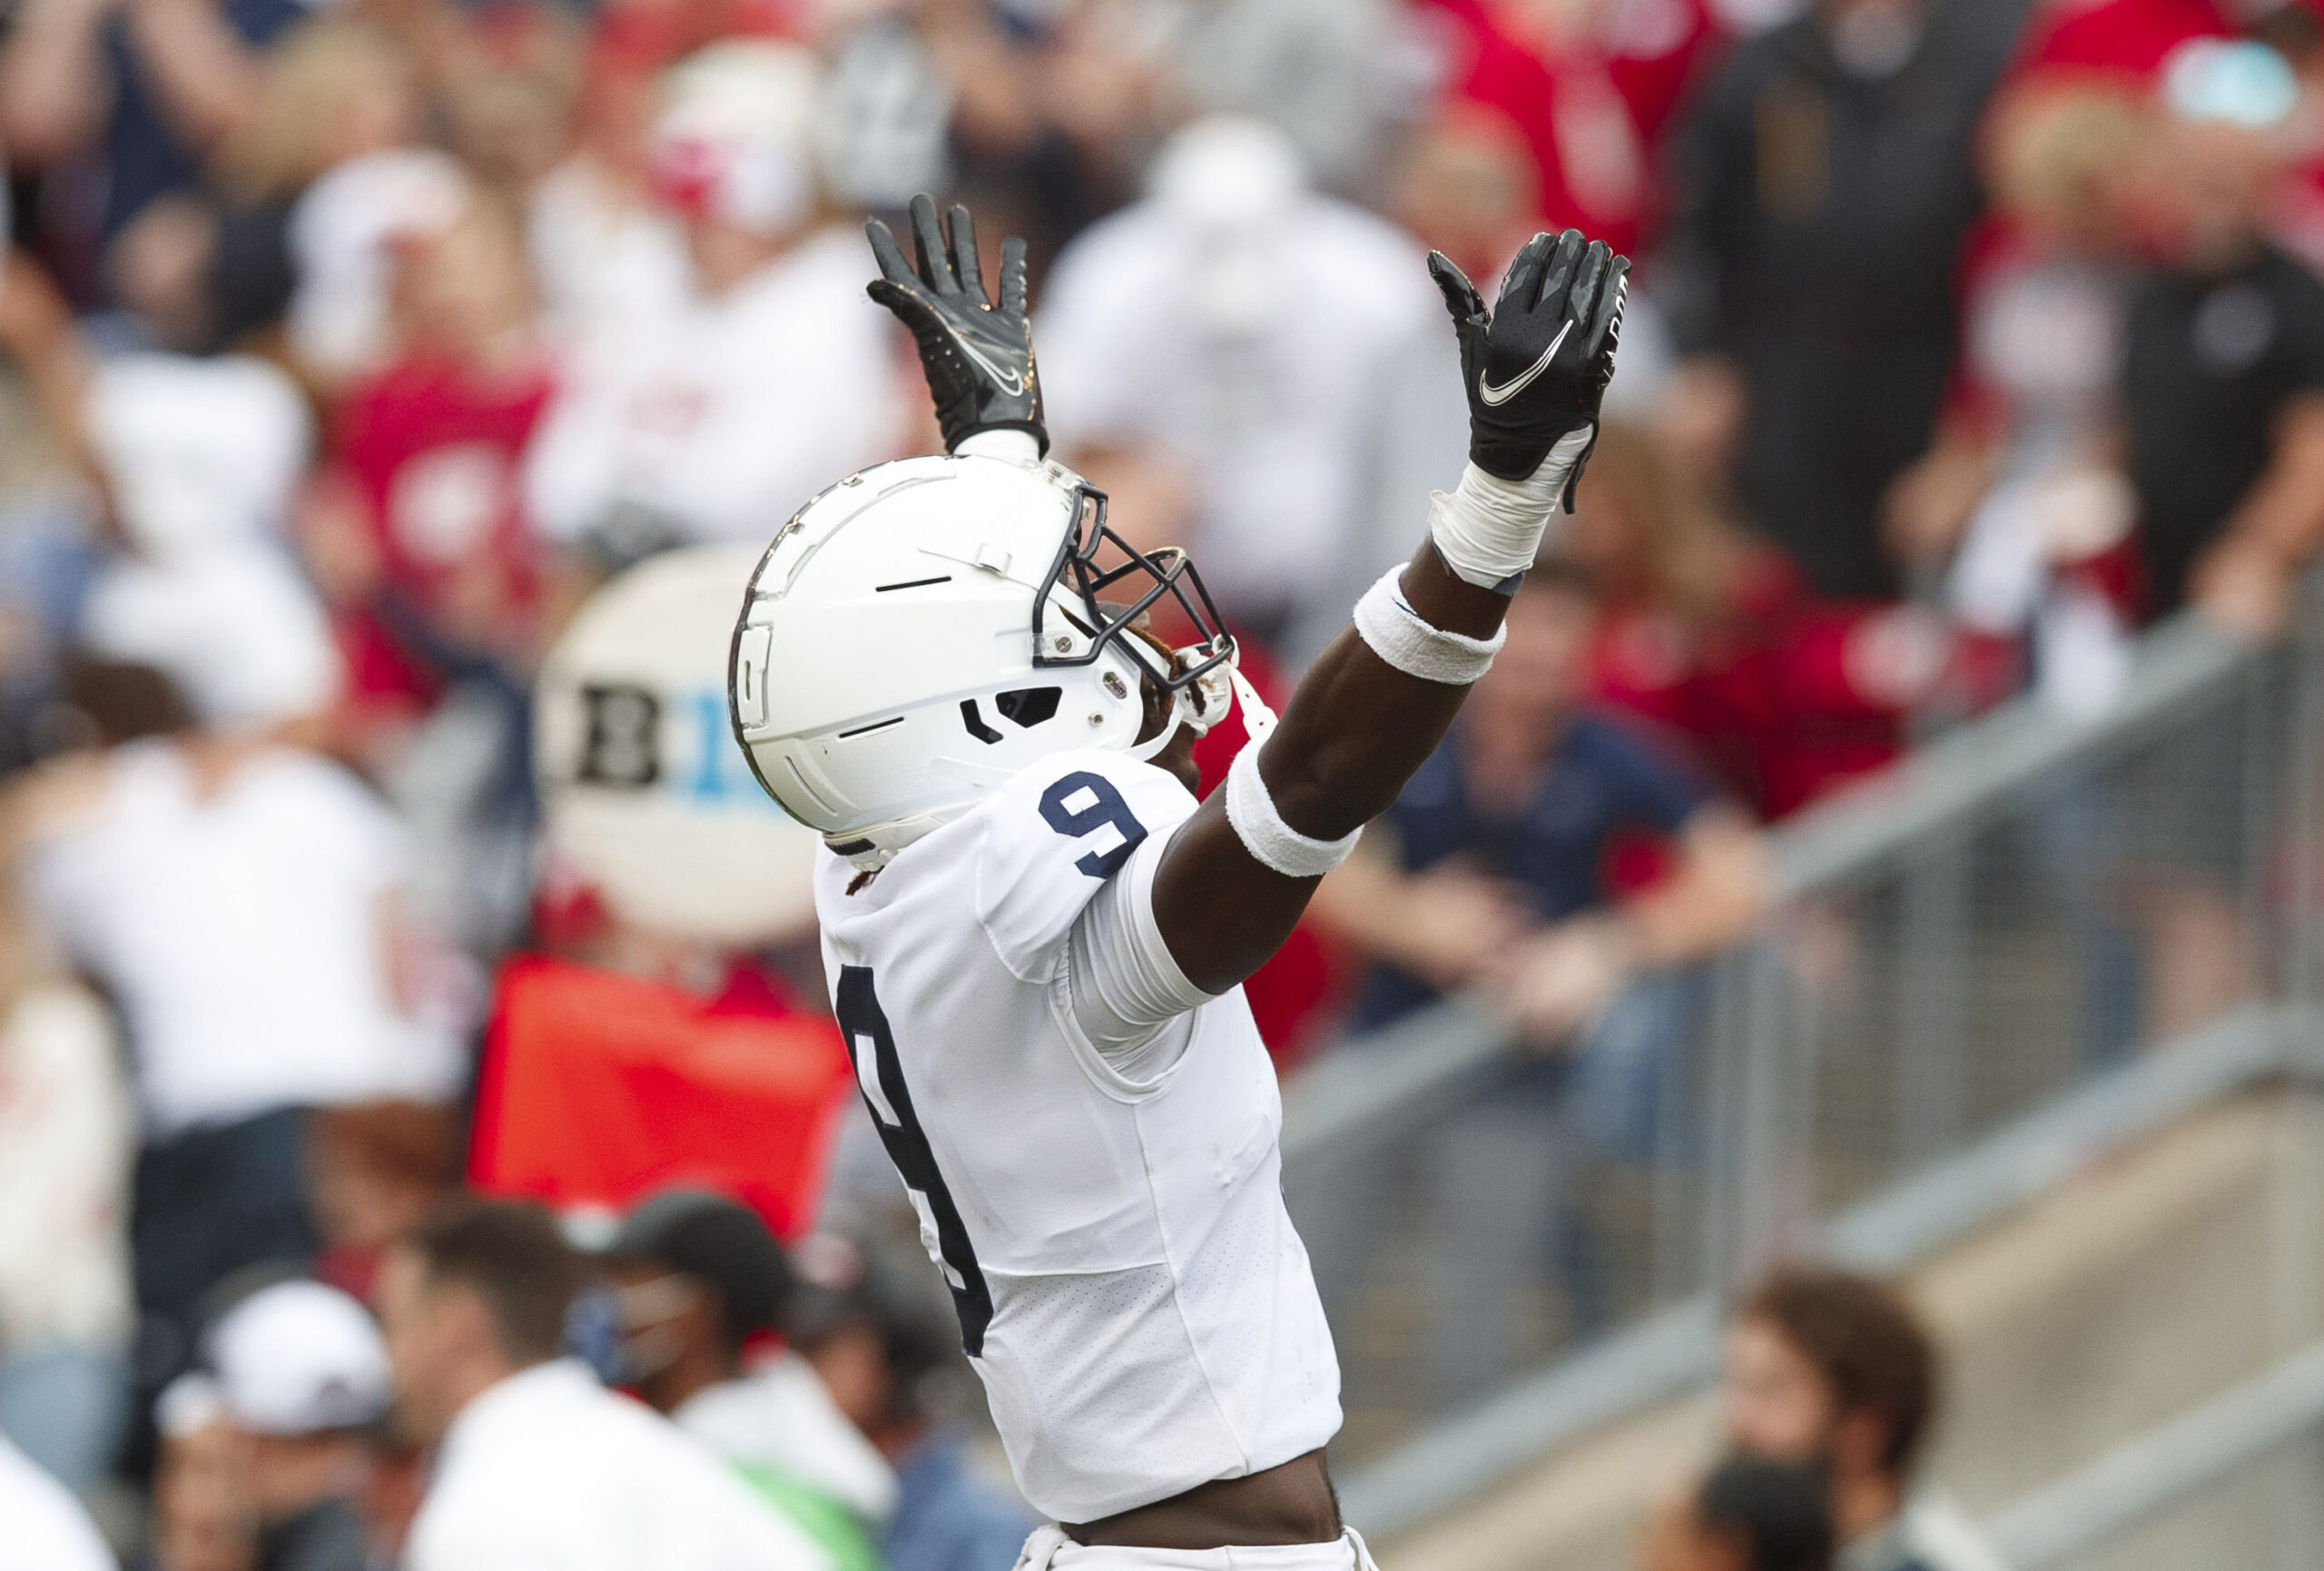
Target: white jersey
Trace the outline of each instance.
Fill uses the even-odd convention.
[[[1239,987],[1162,1026],[1171,1054],[1101,1052],[1076,1016],[1078,924],[1137,853],[1141,875],[1196,803],[1171,775],[1113,752],[1057,755],[1021,772],[968,813],[910,845],[855,894],[856,870],[826,852],[816,886],[828,976],[867,1104],[921,1213],[923,1240],[944,1274],[1019,1488],[1035,1508],[1061,1522],[1085,1522],[1174,1496],[1204,1482],[1259,1472],[1321,1447],[1340,1426],[1337,1364],[1305,1253],[1285,1211],[1280,1191],[1280,1102],[1272,1066]]]

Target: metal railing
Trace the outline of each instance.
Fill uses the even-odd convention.
[[[2049,1571],[2049,1567],[2175,1567],[2190,1563],[2185,1546],[2171,1538],[2191,1533],[2212,1563],[2231,1564],[2249,1571],[2310,1571],[2324,1561],[2324,1343],[2314,1344],[2191,1410],[2126,1440],[2081,1467],[2017,1500],[1985,1523],[1994,1545],[2016,1571]]]
[[[1779,1252],[1811,1247],[1871,1266],[1899,1265],[2072,1162],[2099,1130],[2122,1138],[2175,1109],[2318,1054],[2318,1032],[2289,1025],[2324,994],[2324,592],[2311,582],[2291,637],[2264,652],[2236,646],[2185,618],[2143,638],[2123,698],[2097,717],[2071,718],[2030,697],[1956,728],[1882,778],[1776,830],[1781,901],[1758,942],[1630,1000],[1578,1054],[1560,1063],[1530,1060],[1480,1011],[1449,1003],[1332,1053],[1286,1091],[1286,1196],[1312,1250],[1340,1342],[1349,1420],[1339,1447],[1353,1517],[1377,1531],[1412,1521],[1571,1433],[1703,1379],[1722,1296]]]

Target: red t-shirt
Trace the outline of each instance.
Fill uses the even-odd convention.
[[[1737,800],[1764,808],[1763,754],[1777,717],[1768,678],[1769,650],[1780,640],[1807,598],[1803,580],[1782,553],[1763,546],[1748,551],[1738,563],[1727,615],[1713,627],[1700,627],[1673,610],[1640,601],[1613,600],[1602,608],[1587,656],[1590,697],[1600,704],[1642,717],[1679,737]]]
[[[1653,151],[1704,54],[1718,39],[1702,0],[1620,0],[1599,36],[1577,40],[1548,57],[1512,37],[1498,25],[1482,0],[1429,0],[1451,22],[1456,51],[1449,80],[1455,96],[1496,109],[1518,128],[1532,153],[1539,174],[1542,216],[1550,224],[1574,226],[1619,251],[1635,254],[1655,197]]]
[[[350,394],[340,411],[333,446],[341,469],[352,483],[381,558],[384,598],[379,605],[342,608],[340,632],[350,657],[352,687],[359,697],[431,697],[439,677],[424,651],[429,637],[462,643],[461,627],[477,623],[479,605],[490,608],[492,622],[531,616],[537,590],[535,545],[523,521],[517,478],[524,452],[553,389],[546,362],[505,378],[487,378],[440,359],[413,359],[390,368]]]

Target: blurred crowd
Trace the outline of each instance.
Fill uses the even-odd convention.
[[[1638,1161],[1664,1140],[1700,960],[1750,933],[1771,884],[1762,827],[1889,765],[1919,736],[2020,692],[2088,716],[2121,694],[2140,629],[2190,605],[2231,637],[2274,637],[2324,515],[2324,19],[2300,0],[10,0],[0,7],[0,1432],[162,1571],[509,1562],[520,1496],[582,1564],[635,1564],[590,1511],[664,1477],[707,1555],[731,1531],[743,1564],[1000,1571],[1022,1522],[967,1466],[945,1393],[958,1378],[825,1010],[796,834],[762,799],[727,741],[720,688],[739,567],[807,497],[858,466],[939,446],[909,345],[862,292],[873,270],[857,224],[928,189],[1032,243],[1037,338],[1058,454],[1110,493],[1116,529],[1191,547],[1263,692],[1283,692],[1460,474],[1467,436],[1453,342],[1421,262],[1433,247],[1487,282],[1537,227],[1575,225],[1638,258],[1619,371],[1580,501],[1511,604],[1508,646],[1447,740],[1250,991],[1283,1065],[1461,993],[1540,1051],[1443,1142],[1449,1280],[1482,1287],[1550,1259],[1577,1329],[1603,1328],[1620,1295],[1568,1198],[1577,1161]],[[1740,1523],[1833,1493],[1821,1452],[1714,1476],[1659,1540],[1672,1565],[1820,1565],[1734,1556]],[[1472,1395],[1506,1367],[1500,1330],[1447,1335],[1445,1390]],[[2216,975],[2150,1000],[2153,1025],[2190,1016]],[[1213,784],[1241,737],[1221,726],[1203,754]]]

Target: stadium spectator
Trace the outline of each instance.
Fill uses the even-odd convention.
[[[1037,280],[1075,234],[1133,193],[1156,126],[1171,110],[1171,28],[1149,8],[1100,5],[1045,6],[935,5],[920,7],[917,17],[876,13],[835,42],[828,143],[836,185],[861,207],[899,212],[920,190],[949,190],[980,212],[996,232],[1024,235]]]
[[[1457,346],[1437,318],[1421,317],[1383,348],[1375,372],[1358,391],[1353,504],[1344,540],[1315,580],[1301,614],[1276,638],[1272,652],[1295,669],[1302,668],[1342,629],[1347,608],[1384,571],[1407,555],[1412,519],[1426,516],[1432,492],[1453,489],[1465,461],[1468,440]],[[1413,129],[1387,174],[1384,212],[1424,249],[1441,251],[1487,289],[1538,226],[1538,181],[1525,143],[1505,114],[1457,100]],[[1626,315],[1624,354],[1615,387],[1626,387],[1634,326]]]
[[[593,329],[630,311],[665,309],[686,291],[685,246],[675,221],[652,202],[647,138],[660,103],[660,69],[668,62],[667,44],[635,7],[618,7],[602,14],[584,53],[571,127],[572,144],[532,189],[527,203],[527,250],[541,297],[545,327],[559,344],[569,347]]]
[[[1773,647],[1781,643],[1804,608],[1806,594],[1797,571],[1780,552],[1731,525],[1709,506],[1652,435],[1638,426],[1612,419],[1603,423],[1591,460],[1589,486],[1568,526],[1567,553],[1599,588],[1601,602],[1587,655],[1589,697],[1687,738],[1736,799],[1768,810],[1767,782],[1792,773],[1792,760],[1775,756],[1786,739],[1770,684]]]
[[[900,1488],[880,1551],[888,1571],[1005,1571],[1013,1565],[1035,1521],[1021,1505],[978,1476],[968,1458],[965,1434],[942,1413],[963,1379],[957,1323],[940,1285],[920,1260],[883,1246],[831,1233],[803,1239],[793,1255],[800,1276],[787,1319],[792,1340],[821,1377],[838,1407],[893,1466]]]
[[[1778,1270],[1746,1300],[1727,1333],[1722,1395],[1729,1439],[1739,1454],[1762,1460],[1819,1467],[1828,1475],[1832,1521],[1848,1566],[1865,1571],[2001,1571],[2002,1563],[1976,1528],[1940,1492],[1913,1484],[1914,1468],[1938,1408],[1939,1357],[1926,1330],[1899,1296],[1884,1283],[1838,1271],[1796,1266]]]
[[[625,1377],[650,1406],[726,1458],[778,1508],[829,1551],[837,1571],[880,1571],[875,1537],[896,1506],[896,1478],[887,1464],[838,1409],[814,1370],[796,1354],[773,1345],[793,1283],[786,1257],[763,1221],[745,1206],[705,1190],[674,1189],[646,1198],[625,1220],[606,1253],[618,1287]]]
[[[1814,1467],[1738,1457],[1721,1463],[1653,1530],[1643,1556],[1644,1571],[1829,1571],[1835,1563],[1827,1479]]]
[[[588,566],[590,581],[660,548],[694,541],[758,541],[842,469],[881,458],[896,435],[888,329],[861,296],[872,266],[858,235],[821,227],[812,140],[819,74],[811,56],[789,45],[741,42],[721,44],[674,68],[650,146],[655,195],[683,222],[689,281],[682,299],[615,301],[616,318],[586,324],[567,377],[532,447],[524,483],[534,527]]]
[[[2294,571],[2324,540],[2324,283],[2265,239],[2261,215],[2282,169],[2270,133],[2291,113],[2298,96],[2294,75],[2278,54],[2255,43],[2198,42],[2177,52],[2163,75],[2165,125],[2158,157],[2166,268],[2143,282],[2131,306],[2122,384],[2130,479],[2136,491],[2148,612],[2158,615],[2194,599],[2224,626],[2253,637],[2272,633],[2286,614]]]
[[[364,1571],[369,1564],[366,1528],[356,1507],[368,1483],[369,1445],[361,1430],[385,1416],[390,1398],[386,1354],[372,1319],[359,1304],[337,1289],[314,1282],[291,1280],[259,1289],[227,1309],[209,1334],[206,1346],[226,1420],[241,1452],[240,1465],[256,1531],[251,1571]]]
[[[1151,496],[1170,489],[1184,496],[1184,536],[1224,614],[1264,640],[1273,638],[1336,579],[1315,569],[1350,547],[1358,526],[1367,390],[1392,350],[1425,324],[1443,331],[1417,249],[1384,222],[1356,207],[1309,192],[1295,150],[1280,133],[1255,120],[1215,117],[1182,131],[1157,158],[1148,198],[1090,228],[1059,258],[1042,301],[1042,370],[1051,430],[1064,459],[1126,498],[1119,515],[1154,541],[1181,537]],[[1135,478],[1159,473],[1142,505],[1128,504]]]
[[[339,164],[409,141],[418,112],[412,63],[377,25],[344,15],[320,15],[291,27],[256,64],[255,104],[206,161],[201,183],[157,197],[129,221],[109,250],[105,281],[113,299],[134,319],[134,328],[156,347],[194,353],[264,342],[290,308],[300,281],[293,249],[294,216],[308,188]]]
[[[1596,1020],[1631,981],[1714,951],[1750,926],[1762,899],[1761,849],[1747,820],[1722,799],[1670,743],[1587,706],[1588,653],[1600,606],[1595,584],[1569,562],[1552,558],[1536,567],[1511,606],[1508,641],[1452,734],[1375,827],[1371,848],[1328,879],[1319,898],[1333,927],[1380,963],[1355,1012],[1360,1027],[1385,1023],[1440,993],[1485,985],[1529,1038],[1544,1048],[1559,1048]],[[1665,874],[1630,894],[1606,881],[1610,856],[1639,835],[1667,839],[1673,852]]]
[[[1893,597],[1901,582],[1879,539],[1878,515],[1890,482],[1931,440],[1955,349],[1955,254],[1980,204],[1970,158],[1972,127],[2010,37],[1971,5],[1924,5],[1914,0],[1827,0],[1807,16],[1738,44],[1707,84],[1678,145],[1675,209],[1660,291],[1680,353],[1668,421],[1694,445],[1699,467],[1732,473],[1748,518],[1792,556],[1817,594],[1849,598]]]
[[[126,1228],[134,1128],[112,1023],[90,993],[44,965],[16,900],[0,902],[0,1434],[76,1493],[92,1490],[108,1468],[127,1410],[127,1347],[132,1320]]]
[[[449,677],[498,666],[519,681],[535,660],[535,568],[516,473],[552,388],[549,367],[535,330],[533,291],[514,216],[494,200],[472,195],[439,231],[408,235],[397,250],[394,287],[399,356],[340,402],[329,457],[343,508],[310,508],[303,522],[309,565],[341,615],[341,646],[350,651],[352,700],[366,706],[400,698],[409,713],[424,708]]]
[[[2113,471],[2120,416],[2118,391],[2133,271],[2134,181],[2146,133],[2139,102],[2120,89],[2071,76],[2035,76],[1998,102],[1984,135],[1995,205],[1965,248],[1963,357],[1938,441],[1896,484],[1886,525],[1900,557],[1931,570],[1950,559],[1945,603],[1971,633],[2007,644],[2006,659],[2030,634],[2033,676],[2057,702],[2087,712],[2111,699],[2122,681],[2134,568],[2131,488]]]
[[[408,1571],[497,1571],[515,1564],[554,1565],[566,1571],[654,1566],[672,1571],[829,1571],[830,1556],[766,1505],[715,1457],[660,1417],[603,1388],[586,1365],[560,1356],[581,1269],[545,1210],[515,1202],[458,1201],[433,1214],[388,1252],[378,1297],[395,1383],[398,1421],[409,1437],[436,1447],[438,1462],[403,1553]]]
[[[130,1046],[143,1134],[131,1220],[138,1305],[147,1318],[138,1378],[147,1397],[184,1361],[201,1298],[231,1271],[261,1260],[305,1260],[316,1248],[299,1166],[303,1109],[395,1095],[448,1099],[462,1077],[458,1043],[428,943],[393,915],[402,840],[389,814],[339,766],[281,738],[328,693],[328,655],[308,607],[250,578],[231,592],[176,569],[147,568],[151,580],[94,603],[91,629],[118,658],[77,663],[69,697],[100,747],[62,757],[15,784],[20,862],[43,929],[112,995]],[[203,695],[199,718],[184,694]]]
[[[1627,0],[1573,5],[1529,0],[1430,0],[1430,6],[1452,23],[1455,35],[1450,79],[1458,97],[1502,114],[1524,139],[1534,167],[1541,217],[1551,228],[1575,226],[1626,253],[1633,252],[1658,204],[1654,178],[1657,148],[1701,61],[1719,42],[1718,25],[1703,0],[1670,0],[1659,5]]]
[[[559,9],[529,0],[509,0],[503,4],[469,10],[438,44],[431,75],[445,122],[447,143],[478,186],[503,203],[523,204],[566,154],[581,63],[581,43],[575,20]]]
[[[389,1100],[317,1108],[308,1121],[304,1165],[306,1190],[321,1250],[314,1264],[315,1277],[359,1299],[369,1299],[380,1254],[458,1188],[461,1174],[464,1131],[453,1109],[438,1103]]]
[[[1477,989],[1536,1052],[1494,1095],[1458,1117],[1437,1143],[1444,1281],[1458,1282],[1438,1351],[1447,1396],[1472,1397],[1505,1374],[1512,1346],[1505,1299],[1547,1253],[1557,1264],[1572,1326],[1586,1335],[1607,1323],[1614,1291],[1575,1189],[1577,1166],[1586,1155],[1641,1163],[1653,1158],[1689,1013],[1689,990],[1673,970],[1729,944],[1758,918],[1766,879],[1757,831],[1663,740],[1583,705],[1596,595],[1571,565],[1551,558],[1530,574],[1508,610],[1506,643],[1450,735],[1344,865],[1327,877],[1313,908],[1328,931],[1376,963],[1355,1008],[1358,1028],[1386,1023],[1442,993]],[[1626,893],[1608,879],[1618,853],[1645,863],[1649,884]]]
[[[389,782],[415,835],[419,891],[430,922],[487,955],[505,946],[520,923],[534,815],[524,776],[526,694],[547,618],[537,543],[523,517],[520,466],[554,388],[517,216],[498,199],[473,190],[440,229],[404,235],[390,268],[392,361],[351,388],[338,406],[326,464],[304,495],[297,529],[306,564],[331,606],[349,687],[337,716],[341,746]]]
[[[25,1457],[5,1436],[0,1436],[0,1522],[7,1526],[0,1535],[0,1571],[114,1571],[116,1561],[83,1507],[66,1488]]]
[[[1170,40],[1167,78],[1161,84],[1165,113],[1236,113],[1262,116],[1288,136],[1320,188],[1361,200],[1377,199],[1381,166],[1426,86],[1432,61],[1404,0],[1230,0],[1182,14],[1181,33]]]
[[[54,169],[100,153],[105,176],[101,234],[109,242],[154,200],[193,184],[201,161],[241,131],[259,104],[263,50],[308,12],[297,0],[169,0],[118,6],[108,0],[44,0],[21,13],[0,44],[0,135],[22,166]]]

